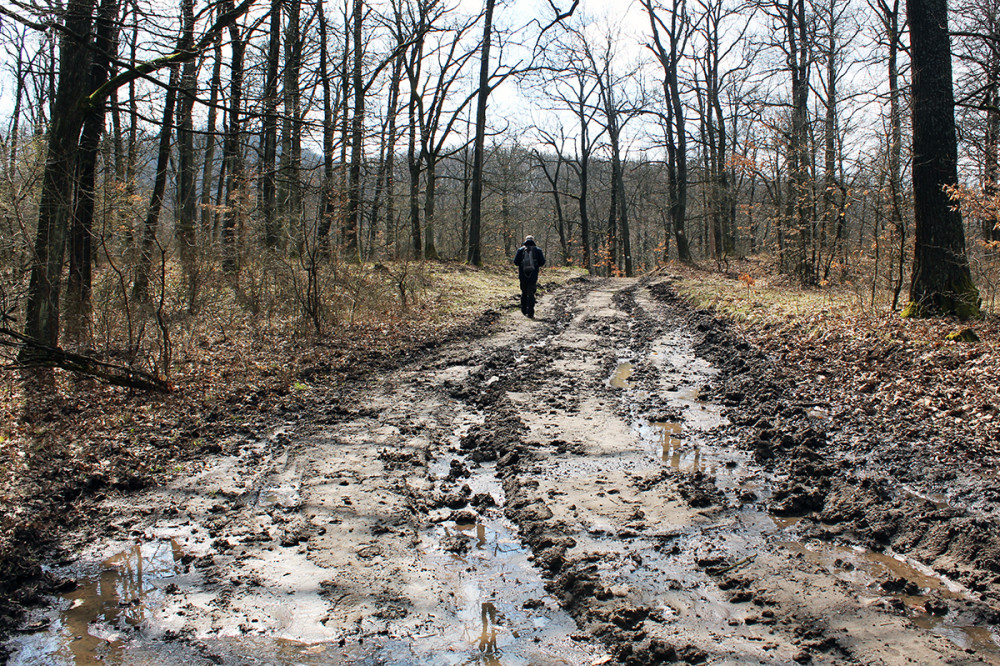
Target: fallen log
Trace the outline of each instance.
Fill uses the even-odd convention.
[[[18,353],[18,362],[7,368],[27,369],[34,368],[59,368],[93,377],[112,385],[149,391],[170,392],[172,388],[169,382],[148,373],[63,350],[63,349],[42,344],[22,334],[5,327],[0,327],[0,345],[19,349],[28,353]]]

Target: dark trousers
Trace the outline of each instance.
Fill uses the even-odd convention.
[[[521,296],[520,304],[522,314],[529,317],[534,317],[535,303],[536,301],[537,279],[526,279],[522,277],[520,280]]]

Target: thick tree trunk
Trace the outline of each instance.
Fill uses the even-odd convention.
[[[42,176],[42,187],[26,311],[25,335],[40,344],[52,347],[58,346],[60,285],[68,231],[73,209],[74,189],[80,136],[85,114],[81,101],[87,92],[92,54],[89,43],[77,41],[76,35],[90,35],[96,0],[71,0],[67,6],[64,25],[67,31],[61,38],[57,92],[54,98],[45,167]],[[30,347],[24,347],[20,355],[24,361],[31,357]]]
[[[911,52],[913,76],[913,165],[912,169],[915,229],[915,252],[909,302],[902,316],[954,315],[962,318],[980,316],[980,296],[972,280],[967,257],[961,212],[953,206],[944,187],[957,185],[957,143],[955,127],[951,61],[946,0],[906,0],[911,34]]]
[[[684,108],[680,95],[680,84],[678,74],[678,64],[682,55],[680,51],[681,39],[680,31],[687,25],[684,0],[674,0],[669,26],[657,15],[650,0],[643,0],[643,5],[649,17],[654,40],[655,52],[663,70],[663,88],[667,110],[665,128],[667,154],[668,188],[671,194],[670,213],[679,260],[688,263],[693,261],[686,232],[686,221],[688,190],[688,176],[686,130]],[[667,33],[669,45],[664,45],[660,36],[661,29]]]
[[[81,343],[88,337],[91,312],[92,263],[92,248],[97,162],[101,137],[104,131],[107,105],[102,103],[89,111],[82,130],[77,178],[79,182],[70,235],[70,262],[67,286],[67,301],[66,338],[76,343]],[[102,0],[98,13],[95,35],[95,47],[91,71],[90,90],[96,89],[108,79],[111,69],[111,60],[117,51],[116,28],[119,6],[118,0]]]
[[[813,284],[816,280],[816,271],[809,259],[809,249],[812,243],[809,142],[808,128],[809,54],[808,27],[804,0],[787,0],[785,19],[787,63],[791,77],[792,98],[791,121],[787,159],[789,166],[788,193],[788,220],[790,229],[795,236],[793,270],[803,284]]]

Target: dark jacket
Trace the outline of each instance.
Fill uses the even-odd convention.
[[[537,247],[534,243],[530,241],[518,249],[514,259],[514,264],[519,267],[519,277],[523,280],[537,280],[538,276],[538,269],[545,265],[545,258],[541,249]],[[534,253],[535,267],[534,271],[526,271],[522,265],[526,250]]]

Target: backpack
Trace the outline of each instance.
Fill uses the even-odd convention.
[[[534,246],[524,246],[524,251],[520,267],[524,273],[530,273],[536,271],[536,263],[534,251]]]

